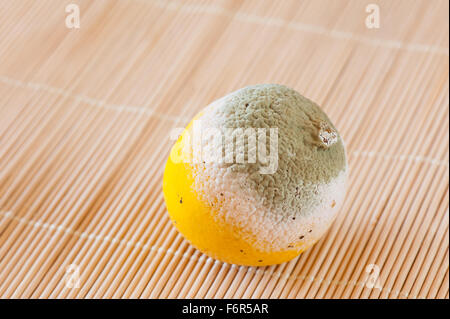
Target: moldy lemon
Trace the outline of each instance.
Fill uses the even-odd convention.
[[[314,244],[326,231],[333,221],[344,198],[348,169],[344,143],[336,129],[324,112],[313,102],[288,87],[274,84],[264,84],[246,87],[215,101],[198,114],[182,133],[173,147],[165,168],[163,186],[164,195],[169,215],[175,226],[191,244],[210,257],[232,264],[258,266],[277,264],[289,261]],[[269,160],[262,161],[260,150],[268,151],[271,142],[276,142],[276,148],[269,150],[276,168],[267,171]],[[222,134],[203,134],[199,137],[195,134],[197,122],[218,132],[229,132]],[[220,150],[215,160],[205,160],[204,154],[218,149],[218,145]],[[245,154],[244,161],[237,161],[238,155],[226,158],[225,150],[231,150],[236,154]],[[244,138],[226,138],[234,132],[244,133]],[[255,138],[250,137],[252,132],[256,133],[260,145],[255,146]],[[256,162],[249,159],[257,152],[259,157]],[[267,137],[264,143],[260,143],[259,137]]]

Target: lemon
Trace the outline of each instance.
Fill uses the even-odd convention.
[[[324,112],[314,103],[288,87],[275,84],[261,84],[240,89],[212,103],[199,113],[183,131],[173,147],[166,164],[163,181],[163,192],[170,218],[177,229],[191,244],[210,257],[232,264],[258,266],[278,264],[291,260],[310,247],[327,231],[334,219],[344,199],[348,169],[344,143],[336,129]]]

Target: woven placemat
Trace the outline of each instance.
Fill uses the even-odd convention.
[[[376,1],[376,7],[367,7],[368,1],[255,1],[21,0],[0,3],[0,297],[83,298],[95,297],[186,298],[449,298],[449,135],[449,84],[448,1]],[[347,144],[350,168],[350,183],[346,200],[331,230],[311,249],[288,263],[270,267],[240,267],[211,260],[189,245],[171,225],[162,196],[162,176],[165,160],[173,143],[168,134],[173,127],[184,127],[195,113],[215,99],[244,86],[259,83],[278,83],[288,85],[320,104],[338,128]]]

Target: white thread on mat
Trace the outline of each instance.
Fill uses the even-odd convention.
[[[63,232],[83,238],[99,240],[107,242],[116,243],[130,247],[141,248],[139,249],[154,251],[160,253],[169,253],[175,256],[189,259],[195,262],[203,262],[208,263],[223,264],[231,268],[235,268],[246,269],[248,273],[254,272],[256,274],[267,275],[279,278],[283,277],[287,280],[291,279],[304,281],[315,282],[321,285],[354,286],[363,286],[367,283],[363,281],[330,280],[322,277],[307,276],[299,275],[295,276],[278,272],[271,272],[258,267],[254,267],[238,266],[221,262],[203,254],[198,257],[169,248],[165,248],[153,245],[143,244],[139,241],[137,242],[129,241],[115,237],[105,236],[76,231],[70,228],[59,225],[34,221],[21,217],[14,216],[13,212],[9,211],[0,211],[0,214],[9,219],[14,220],[20,223],[35,227]],[[382,287],[380,288],[373,288],[379,290],[407,298],[410,294],[393,289]],[[415,295],[413,299],[418,298]]]
[[[42,83],[32,82],[27,82],[0,75],[0,82],[16,87],[25,88],[37,91],[41,90],[49,93],[72,99],[76,101],[85,103],[89,105],[115,111],[146,115],[147,116],[154,116],[160,119],[174,121],[178,121],[178,117],[160,113],[152,109],[142,107],[107,103],[105,100],[95,99],[84,95],[72,93],[71,90],[67,90],[47,85]]]
[[[392,49],[397,49],[415,52],[429,53],[448,56],[449,54],[449,48],[442,47],[434,45],[407,43],[400,41],[361,36],[351,32],[336,30],[330,30],[321,26],[292,21],[288,21],[280,18],[266,17],[248,13],[235,12],[219,6],[211,5],[188,4],[166,0],[152,0],[151,3],[160,7],[170,10],[179,10],[187,12],[199,12],[209,14],[215,14],[237,19],[241,21],[263,25],[282,27],[305,32],[343,40],[351,40],[372,46],[379,46]],[[148,4],[149,2],[140,0],[134,0],[136,1]]]
[[[26,88],[34,90],[41,90],[50,93],[73,99],[77,101],[84,102],[92,106],[103,108],[109,110],[113,110],[148,116],[154,116],[162,120],[166,120],[178,123],[180,125],[188,121],[184,118],[173,115],[169,115],[155,111],[155,110],[142,107],[122,105],[108,103],[104,100],[91,98],[84,95],[76,94],[64,89],[51,86],[41,83],[31,82],[27,82],[0,75],[0,82],[9,85],[22,88]],[[390,160],[409,161],[427,163],[432,165],[449,166],[447,161],[436,159],[431,157],[408,155],[383,154],[378,152],[370,151],[354,150],[356,151],[349,151],[349,154],[357,156],[368,157],[375,157],[382,158],[386,160]]]
[[[427,163],[433,165],[444,166],[449,167],[449,161],[439,160],[431,157],[423,156],[405,155],[387,154],[371,151],[353,150],[355,151],[351,151],[351,154],[358,157],[375,157],[382,158],[386,160],[410,161],[414,162],[423,163]]]

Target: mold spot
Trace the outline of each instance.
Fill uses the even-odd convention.
[[[222,193],[220,193],[220,196],[224,196],[224,194]]]
[[[288,245],[288,248],[293,248],[293,245]]]
[[[182,204],[183,200],[182,202],[182,198],[180,198],[180,204]]]
[[[262,262],[264,260],[258,260],[258,262]]]
[[[293,220],[297,219],[295,218],[297,217],[292,217]]]
[[[321,141],[326,148],[330,147],[332,145],[337,142],[338,138],[337,134],[327,123],[323,122],[320,123],[320,128],[318,136]]]
[[[306,236],[301,235],[299,238],[300,240],[304,238]]]
[[[309,230],[309,233],[313,232],[311,231],[313,230]]]

